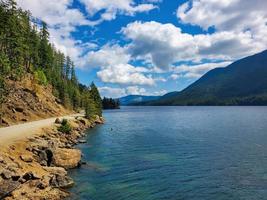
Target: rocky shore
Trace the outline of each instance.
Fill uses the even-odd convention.
[[[1,147],[0,158],[0,199],[11,200],[55,200],[63,199],[69,196],[69,193],[66,189],[73,186],[74,182],[67,174],[68,169],[79,167],[81,164],[81,151],[72,147],[75,145],[84,142],[81,138],[85,135],[84,131],[89,128],[93,128],[97,124],[101,124],[105,121],[101,117],[95,116],[94,119],[89,120],[82,117],[77,117],[69,122],[72,130],[68,133],[63,133],[58,130],[60,124],[60,120],[56,120],[55,126],[49,128],[43,129],[42,133],[40,133],[26,140],[15,143],[7,146]]]

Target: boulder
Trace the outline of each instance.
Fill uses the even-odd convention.
[[[56,166],[60,167],[64,167],[65,169],[69,169],[74,168],[78,166],[81,159],[81,151],[76,149],[56,148],[53,152],[53,158],[52,163]]]
[[[28,155],[21,155],[20,158],[22,161],[27,162],[32,162],[33,160],[32,156]]]
[[[68,188],[74,185],[74,184],[73,180],[69,177],[67,176],[67,172],[64,168],[60,167],[45,167],[43,168],[51,174],[52,174],[52,177],[49,182],[52,187],[64,188]]]

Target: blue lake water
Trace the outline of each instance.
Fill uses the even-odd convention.
[[[83,158],[89,164],[69,172],[77,184],[70,190],[73,194],[71,199],[88,200],[198,200],[224,200],[228,199],[241,200],[254,200],[267,199],[267,107],[124,107],[120,110],[104,111],[106,123],[90,130],[86,138],[88,143],[77,146],[83,151]]]

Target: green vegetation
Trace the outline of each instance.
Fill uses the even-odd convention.
[[[69,134],[71,132],[72,128],[70,124],[69,124],[67,119],[63,119],[61,123],[61,125],[58,129],[58,131],[62,132],[63,133]]]
[[[115,99],[109,98],[104,97],[102,101],[103,110],[104,109],[119,109],[120,107],[120,103],[119,99]]]
[[[142,103],[146,105],[267,105],[267,50],[255,55],[239,60],[224,68],[218,68],[211,70],[194,83],[189,86],[181,92],[170,93],[165,95],[158,100]]]
[[[6,89],[4,85],[7,80],[21,80],[27,74],[32,74],[38,84],[46,85],[50,83],[53,87],[53,93],[65,107],[76,110],[83,109],[92,112],[86,116],[98,114],[100,117],[102,114],[102,102],[97,87],[92,83],[90,87],[79,84],[75,72],[75,67],[73,62],[70,57],[57,50],[49,41],[49,33],[47,24],[32,17],[30,11],[24,11],[17,7],[15,0],[1,0],[0,3],[0,72],[0,88],[1,94],[0,99],[2,104],[4,100]]]

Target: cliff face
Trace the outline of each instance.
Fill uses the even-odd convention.
[[[67,175],[67,169],[78,167],[81,163],[81,154],[80,150],[74,149],[72,146],[80,142],[79,138],[85,136],[84,130],[88,128],[93,127],[97,124],[103,123],[103,119],[96,116],[94,119],[88,120],[82,117],[78,117],[70,122],[72,129],[68,134],[58,131],[59,124],[55,124],[53,127],[45,129],[42,133],[36,135],[23,141],[18,142],[8,146],[1,146],[0,159],[0,199],[13,200],[27,199],[32,200],[46,199],[47,200],[58,200],[63,199],[70,194],[65,189],[72,186],[74,183],[72,179]]]
[[[59,100],[53,95],[51,85],[43,86],[36,83],[31,75],[27,75],[23,80],[17,81],[7,80],[6,87],[8,94],[2,106],[2,126],[7,126],[11,125],[35,120],[42,119],[54,116],[61,116],[69,114],[73,111],[68,110],[61,105]]]

